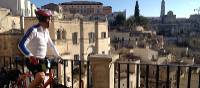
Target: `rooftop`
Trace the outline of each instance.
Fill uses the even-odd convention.
[[[1,7],[0,6],[0,11],[9,11],[9,9]]]
[[[58,5],[54,3],[51,3],[47,4],[41,7],[50,6],[58,6]]]
[[[62,5],[102,5],[104,4],[100,2],[90,1],[72,1],[70,2],[66,2],[60,4]]]

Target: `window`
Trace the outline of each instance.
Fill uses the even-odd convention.
[[[86,9],[85,10],[84,8],[83,13],[86,13]]]
[[[77,44],[78,43],[77,39],[78,41],[77,37],[78,39],[78,34],[79,33],[75,32],[72,34],[72,38],[73,44]]]
[[[101,34],[101,38],[106,38],[106,32],[102,32]]]
[[[122,43],[124,41],[124,37],[122,37]]]
[[[76,9],[76,13],[79,13],[79,9]]]
[[[105,54],[105,51],[102,51],[102,54]]]
[[[153,70],[153,74],[154,76],[154,72]]]
[[[89,34],[88,32],[89,39],[89,43],[94,43],[95,39],[95,33],[91,32]]]
[[[66,39],[66,31],[64,31],[66,30],[62,31],[62,39]]]
[[[100,9],[97,9],[96,12],[97,14],[100,13]]]
[[[83,10],[82,7],[80,13],[83,13]]]
[[[74,60],[79,60],[79,55],[77,54],[75,55],[74,56]]]
[[[59,29],[57,32],[57,39],[60,40],[61,40],[61,31]]]
[[[75,60],[74,65],[79,65],[79,59],[80,61],[79,56],[77,53],[75,56],[74,54],[74,62]]]

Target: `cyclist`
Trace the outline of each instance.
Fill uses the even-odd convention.
[[[30,82],[29,88],[36,88],[42,86],[45,76],[45,72],[47,67],[45,61],[45,59],[47,51],[47,46],[49,46],[52,50],[55,55],[55,56],[60,58],[60,56],[52,41],[50,37],[48,27],[49,29],[49,23],[50,25],[52,15],[51,11],[44,9],[37,9],[35,12],[37,18],[39,22],[37,23],[39,24],[34,25],[27,30],[27,31],[20,42],[19,43],[19,47],[20,51],[28,58],[25,61],[27,67],[33,74],[35,78],[31,83]]]

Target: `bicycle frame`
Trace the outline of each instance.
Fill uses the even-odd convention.
[[[29,73],[29,72],[27,73],[21,74],[19,78],[16,83],[11,83],[11,87],[14,88],[17,86],[17,87],[22,88],[27,88],[26,78],[30,77],[33,75]],[[45,75],[48,75],[49,77],[49,78],[44,84],[41,88],[46,88],[49,84],[50,86],[50,88],[52,88],[53,81],[54,77],[54,71],[51,67],[49,70],[49,73]]]
[[[11,88],[15,88],[16,86],[20,88],[27,88],[26,78],[30,77],[33,75],[29,72],[25,73],[24,73],[20,75],[16,83],[11,83]],[[46,88],[49,84],[50,86],[50,88],[53,88],[54,74],[54,70],[52,66],[53,65],[51,60],[50,62],[49,60],[48,65],[50,65],[49,69],[49,73],[45,73],[46,77],[48,75],[49,78],[44,84],[41,88]]]
[[[54,78],[54,71],[51,67],[49,70],[49,74],[47,74],[45,75],[49,75],[49,79],[47,80],[43,86],[43,87],[40,88],[46,88],[49,84],[50,86],[50,88],[52,88],[53,78],[54,80],[53,76]]]

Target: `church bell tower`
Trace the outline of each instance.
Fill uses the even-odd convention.
[[[161,10],[160,17],[163,18],[165,14],[165,2],[166,1],[162,0],[161,5]]]

